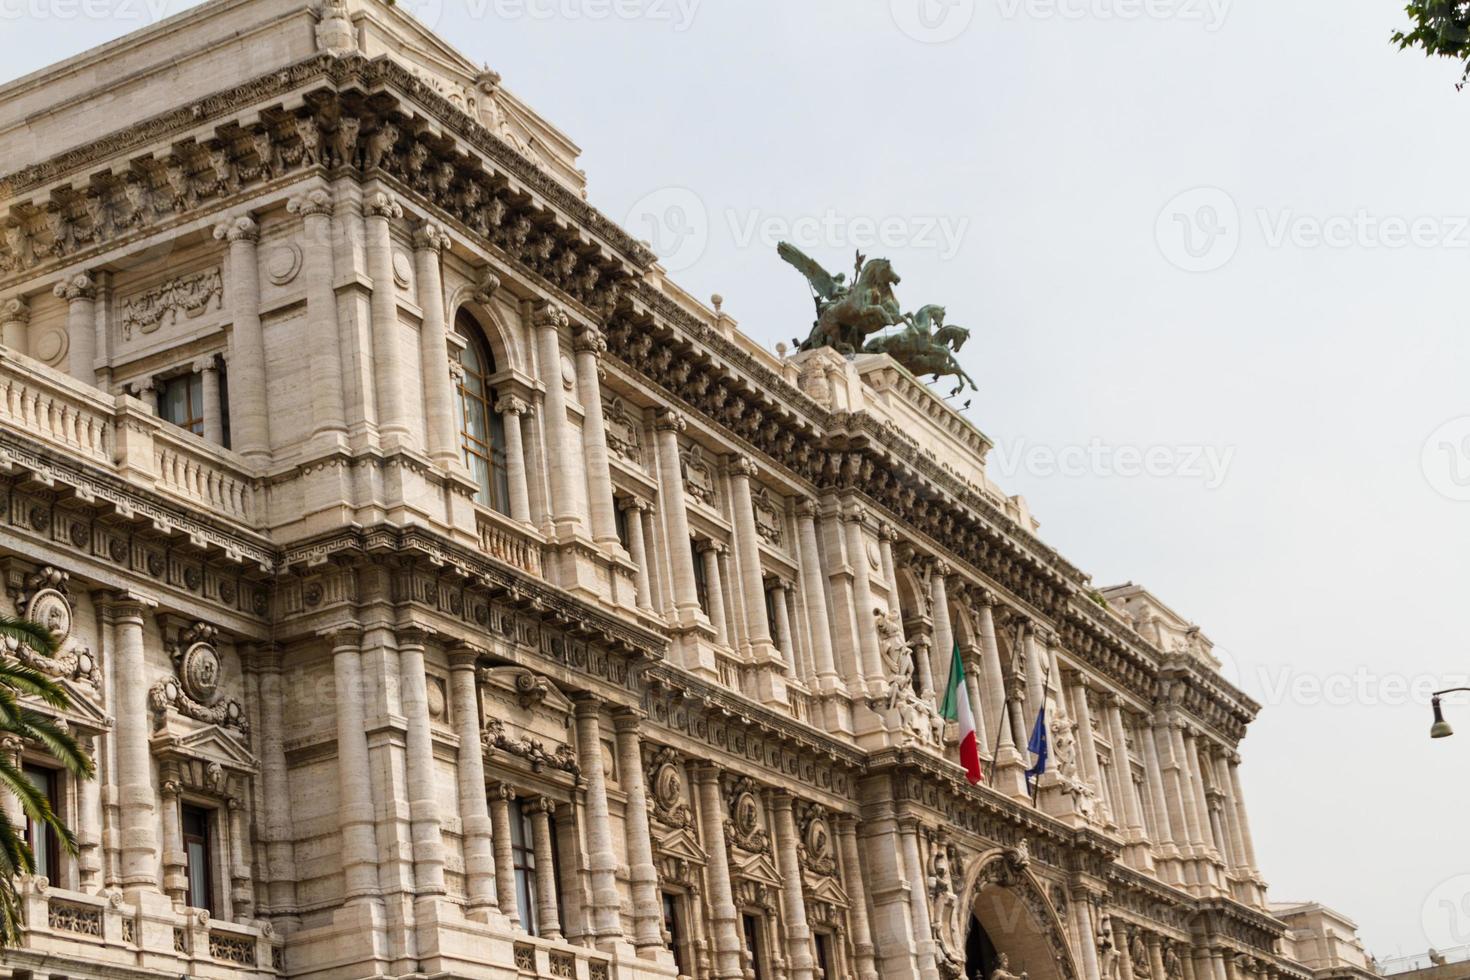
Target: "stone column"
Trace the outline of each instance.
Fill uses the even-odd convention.
[[[349,905],[378,899],[379,893],[375,815],[372,799],[366,730],[363,706],[367,694],[362,677],[361,653],[362,631],[351,627],[329,634],[333,649],[339,795],[339,816],[345,899]]]
[[[529,412],[528,404],[516,395],[505,395],[496,402],[493,410],[502,415],[506,444],[506,469],[510,515],[514,520],[524,523],[531,523],[531,515],[522,420]]]
[[[78,790],[79,811],[76,829],[79,844],[78,865],[78,883],[82,892],[97,893],[103,886],[102,870],[103,852],[101,788],[99,778],[81,780]],[[99,771],[103,768],[103,761],[98,757],[99,739],[93,736],[79,737],[79,745],[95,763]],[[10,794],[4,794],[8,802],[15,798]]]
[[[0,303],[0,342],[14,351],[23,354],[28,354],[28,326],[30,318],[30,307],[27,299],[17,296]]]
[[[675,412],[666,410],[657,417],[656,424],[660,486],[660,508],[663,514],[668,545],[674,602],[679,626],[689,626],[697,620],[700,608],[693,565],[683,477],[679,452],[678,435],[686,426],[684,417]]]
[[[1101,980],[1101,976],[1097,945],[1097,933],[1094,923],[1090,897],[1084,894],[1074,895],[1072,904],[1074,912],[1076,933],[1081,947],[1083,972],[1085,980]]]
[[[1191,727],[1184,732],[1187,757],[1191,770],[1196,799],[1196,809],[1200,815],[1201,829],[1201,842],[1207,850],[1209,859],[1216,864],[1221,863],[1221,855],[1215,832],[1215,822],[1206,783],[1203,756],[1204,749],[1202,736]]]
[[[586,830],[590,873],[592,930],[599,948],[609,951],[622,936],[619,895],[616,878],[618,864],[614,851],[600,731],[601,705],[594,697],[578,697],[575,710],[578,755],[586,790],[585,809],[587,820]]]
[[[312,417],[314,425],[313,436],[332,434],[346,437],[343,372],[334,267],[332,220],[334,202],[330,191],[318,188],[292,199],[288,204],[288,212],[302,216],[304,245],[303,275],[307,297],[306,334],[309,346],[307,358],[309,368]]]
[[[284,751],[283,691],[280,654],[273,647],[257,649],[253,658],[258,679],[260,711],[261,781],[263,798],[260,802],[264,811],[258,818],[264,832],[268,865],[267,892],[270,910],[273,916],[287,915],[292,925],[296,923],[296,877],[288,773]]]
[[[460,646],[450,653],[452,707],[459,744],[456,766],[460,816],[463,836],[465,887],[468,917],[485,923],[499,917],[499,899],[496,883],[496,863],[492,848],[492,827],[488,810],[483,758],[483,745],[476,670],[480,651]]]
[[[67,301],[68,374],[88,385],[95,384],[96,338],[95,301],[96,286],[91,276],[85,273],[78,273],[55,285],[53,292],[55,296]]]
[[[663,948],[662,929],[662,913],[656,868],[654,864],[641,747],[640,716],[632,710],[621,710],[614,717],[620,782],[626,797],[624,824],[631,890],[634,927],[634,944],[642,958],[657,958]]]
[[[783,657],[788,674],[793,677],[798,677],[795,649],[792,634],[787,598],[788,585],[783,581],[777,578],[771,587],[771,595],[774,608],[777,634],[775,641]]]
[[[1081,672],[1074,675],[1072,698],[1076,715],[1078,740],[1082,764],[1082,772],[1087,782],[1097,794],[1100,807],[1106,812],[1107,808],[1102,776],[1100,768],[1091,708],[1088,697],[1091,680]]]
[[[976,596],[977,602],[975,610],[978,636],[981,652],[981,713],[986,717],[987,729],[997,727],[996,742],[1000,742],[1000,736],[1009,729],[1010,722],[1007,716],[1005,680],[994,619],[994,597],[989,591],[980,590]],[[1001,763],[1000,754],[997,749],[997,764]]]
[[[697,544],[703,566],[708,605],[708,617],[715,630],[717,642],[723,646],[733,646],[733,639],[727,624],[725,612],[725,602],[719,558],[724,549],[719,543],[704,538]]]
[[[540,937],[558,942],[562,937],[557,898],[557,884],[549,819],[555,808],[555,802],[549,798],[541,797],[525,804],[529,813],[532,830],[537,890],[537,921]]]
[[[899,540],[899,533],[889,524],[885,522],[879,525],[880,568],[887,588],[889,613],[902,616],[895,562],[893,555],[893,544]]]
[[[252,462],[264,462],[270,455],[269,418],[267,403],[266,358],[260,312],[260,292],[257,247],[260,228],[250,215],[245,214],[223,222],[214,229],[214,237],[229,244],[229,280],[228,291],[232,325],[229,366],[233,383],[230,402],[232,448]]]
[[[149,680],[145,655],[143,626],[145,613],[156,605],[152,601],[125,594],[109,601],[107,612],[115,626],[116,648],[114,713],[116,718],[115,738],[121,833],[121,872],[123,889],[128,893],[158,889],[158,853],[156,802],[150,745],[148,698]]]
[[[742,944],[738,928],[738,915],[733,898],[724,830],[725,808],[719,783],[720,769],[712,765],[703,765],[695,771],[695,780],[699,793],[699,811],[703,843],[709,858],[706,870],[714,944],[715,966],[714,976],[719,980],[744,980]]]
[[[752,500],[751,480],[758,471],[753,461],[746,456],[735,456],[730,464],[731,507],[734,526],[734,545],[738,562],[746,619],[746,639],[757,662],[770,655],[771,639],[766,612],[764,581]]]
[[[188,897],[187,857],[185,853],[180,822],[181,816],[179,808],[181,789],[177,771],[171,766],[162,775],[162,779],[159,787],[163,833],[163,874],[164,892],[171,900],[180,905],[184,905]]]
[[[1123,920],[1116,916],[1109,915],[1107,919],[1109,935],[1117,953],[1118,972],[1114,980],[1134,980],[1134,976],[1129,939],[1126,924]]]
[[[858,855],[855,818],[845,814],[837,819],[837,836],[842,866],[843,880],[851,902],[849,914],[858,980],[877,980],[878,976],[874,957],[874,948],[867,908],[865,873]]]
[[[1233,754],[1229,761],[1229,776],[1232,795],[1232,802],[1236,812],[1246,864],[1252,874],[1258,876],[1259,872],[1248,817],[1239,777],[1240,757]]]
[[[423,315],[419,334],[419,351],[424,399],[428,454],[439,467],[452,468],[462,461],[455,416],[455,392],[449,366],[448,329],[441,269],[441,254],[449,239],[439,226],[426,221],[416,229],[413,238],[417,299]]]
[[[1151,977],[1155,980],[1168,980],[1163,958],[1162,941],[1158,934],[1148,933],[1146,940]]]
[[[886,677],[881,658],[873,616],[875,606],[870,589],[868,556],[864,528],[867,518],[866,511],[860,507],[852,507],[844,512],[842,518],[845,534],[849,565],[852,573],[857,632],[861,657],[861,666],[869,696],[880,697],[886,685]]]
[[[1029,622],[1024,624],[1021,642],[1024,650],[1025,678],[1025,699],[1024,722],[1027,738],[1041,707],[1045,702],[1046,694],[1045,690],[1047,667],[1039,652],[1035,625]]]
[[[1121,794],[1119,803],[1123,811],[1118,818],[1121,824],[1125,826],[1131,841],[1140,841],[1146,837],[1141,802],[1137,795],[1130,758],[1128,754],[1127,735],[1123,722],[1120,702],[1116,694],[1107,691],[1104,695],[1104,707],[1110,740],[1113,746],[1114,765],[1118,775],[1117,782]]]
[[[807,613],[811,645],[815,662],[818,689],[825,694],[844,687],[836,670],[823,569],[815,528],[816,506],[811,500],[801,500],[797,507],[797,520],[799,559],[804,603]]]
[[[1223,797],[1222,807],[1225,823],[1225,829],[1228,852],[1227,857],[1231,871],[1239,876],[1248,877],[1249,869],[1245,856],[1232,783],[1226,755],[1223,751],[1214,755],[1211,761],[1214,767],[1215,782]]]
[[[541,380],[545,388],[543,422],[551,490],[550,510],[559,536],[570,539],[582,530],[575,484],[578,474],[578,447],[572,440],[568,422],[565,390],[562,372],[562,351],[559,331],[570,323],[566,313],[555,305],[546,304],[535,311],[533,320],[536,332]]]
[[[1181,801],[1185,825],[1194,858],[1201,859],[1205,857],[1205,845],[1202,821],[1204,817],[1198,805],[1200,797],[1195,784],[1194,766],[1189,760],[1190,753],[1184,735],[1186,724],[1176,718],[1171,721],[1169,731],[1175,763],[1178,771],[1182,797]]]
[[[921,698],[933,703],[935,696],[935,681],[933,675],[934,643],[930,635],[922,630],[918,630],[910,640],[918,691]]]
[[[635,500],[628,507],[626,513],[626,524],[628,532],[630,556],[636,567],[635,583],[637,607],[641,610],[652,612],[654,608],[651,574],[648,551],[644,533],[643,514],[648,505],[644,502]]]
[[[492,827],[493,862],[500,909],[508,919],[519,928],[521,921],[515,881],[514,860],[512,850],[509,805],[515,798],[515,790],[501,783],[490,794],[490,815]]]
[[[1170,830],[1170,840],[1181,857],[1193,856],[1190,850],[1190,836],[1184,808],[1185,794],[1178,760],[1175,754],[1172,723],[1163,708],[1152,727],[1164,790],[1155,798],[1165,804],[1161,808],[1165,812]]]
[[[800,861],[798,855],[798,838],[793,809],[793,799],[789,794],[782,792],[774,795],[772,802],[774,814],[774,829],[782,883],[785,929],[788,946],[788,974],[792,980],[813,980],[813,963],[811,933],[807,922]]]
[[[943,560],[933,562],[930,579],[930,597],[934,636],[931,665],[931,675],[936,678],[943,677],[947,686],[948,671],[955,644],[953,628],[949,610],[947,577],[953,569]]]
[[[601,359],[607,349],[607,343],[601,331],[596,326],[580,325],[573,342],[579,395],[584,413],[582,447],[586,461],[590,516],[594,540],[607,552],[617,554],[623,551],[616,529],[615,509],[600,385]]]
[[[918,964],[920,976],[928,980],[937,980],[938,976],[927,887],[927,875],[918,846],[917,821],[911,817],[900,817],[898,821],[904,871],[910,885],[910,903],[915,941],[914,950]]]
[[[195,362],[191,367],[201,375],[201,382],[203,402],[203,438],[212,445],[224,446],[223,405],[221,399],[220,368],[217,356],[211,355]]]
[[[1153,720],[1148,714],[1140,715],[1139,740],[1144,757],[1146,778],[1148,782],[1153,826],[1153,842],[1157,856],[1164,859],[1177,858],[1175,839],[1158,750],[1158,739]]]
[[[414,447],[415,441],[408,423],[406,381],[402,355],[402,330],[399,319],[392,247],[391,222],[403,216],[402,208],[391,195],[381,192],[368,194],[363,204],[367,236],[366,245],[367,271],[372,280],[371,311],[374,389],[378,411],[378,431],[384,447]]]
[[[428,707],[427,679],[425,669],[425,635],[415,628],[398,632],[400,700],[406,723],[405,750],[416,891],[418,896],[445,894],[443,839],[435,785],[435,765]]]

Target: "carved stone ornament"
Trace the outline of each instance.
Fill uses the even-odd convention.
[[[222,696],[222,661],[216,645],[217,629],[204,623],[196,623],[181,630],[169,651],[174,664],[175,676],[160,681],[150,690],[149,701],[159,727],[164,727],[168,711],[172,710],[193,720],[234,729],[247,737],[249,733],[248,721],[240,702],[233,700],[224,700]]]
[[[813,874],[821,876],[832,876],[836,870],[835,854],[830,816],[825,808],[816,804],[802,804],[798,812],[798,857],[803,868]]]
[[[211,308],[217,310],[221,308],[223,297],[223,286],[220,269],[216,268],[206,272],[174,278],[141,294],[123,301],[119,306],[123,340],[132,339],[135,331],[141,334],[151,334],[163,327],[175,325],[181,317],[191,319],[201,316]]]
[[[755,783],[747,777],[738,777],[729,786],[729,815],[725,824],[726,837],[730,845],[752,853],[762,854],[769,852],[770,842],[769,836],[761,826],[760,817],[760,801]]]
[[[614,395],[604,402],[604,416],[606,424],[606,438],[608,446],[615,454],[635,464],[641,464],[642,454],[638,423],[629,412],[625,403],[622,399]]]
[[[716,506],[717,490],[715,465],[700,446],[696,444],[681,452],[686,492],[695,499],[711,507]]]
[[[682,757],[672,749],[662,748],[655,753],[648,764],[649,806],[651,816],[658,822],[671,828],[685,828],[693,823],[692,810],[686,802],[686,786]]]
[[[47,657],[12,639],[5,639],[3,646],[5,651],[22,663],[55,677],[83,681],[95,687],[100,684],[100,672],[93,654],[73,638],[73,606],[68,590],[69,574],[50,566],[45,566],[25,576],[16,597],[16,609],[21,618],[44,625],[56,640],[58,651],[54,657]]]
[[[761,487],[752,494],[752,503],[757,534],[771,545],[778,547],[783,546],[782,512],[777,502],[766,488]]]
[[[525,760],[533,772],[540,773],[547,769],[561,770],[579,778],[581,771],[573,748],[568,744],[561,744],[549,752],[541,741],[527,736],[516,738],[508,733],[504,722],[500,719],[492,717],[486,720],[482,733],[482,746],[487,757],[497,750]]]

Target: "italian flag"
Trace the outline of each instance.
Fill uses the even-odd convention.
[[[981,783],[983,778],[974,719],[965,681],[963,662],[957,641],[954,647],[942,714],[945,720],[958,722],[959,729],[959,747],[960,763],[965,770],[968,781],[973,785]]]

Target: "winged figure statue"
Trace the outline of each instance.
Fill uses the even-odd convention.
[[[868,260],[858,252],[853,282],[849,284],[843,274],[834,275],[793,245],[783,242],[778,245],[778,254],[807,278],[813,293],[817,317],[811,335],[800,347],[806,350],[829,346],[845,354],[858,352],[869,334],[904,321],[892,287],[901,281],[887,259]]]

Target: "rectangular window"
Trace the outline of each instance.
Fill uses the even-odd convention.
[[[704,555],[697,543],[692,541],[690,546],[693,562],[694,578],[698,603],[707,616],[710,614],[710,607],[709,594]]]
[[[27,817],[25,825],[25,840],[32,850],[35,861],[36,874],[47,878],[56,884],[59,871],[59,842],[54,831],[49,827]],[[54,813],[60,814],[58,773],[54,770],[27,764],[23,769],[25,776],[47,802]]]
[[[615,508],[615,528],[620,543],[625,550],[629,550],[629,513],[627,507],[618,504]]]
[[[509,805],[510,811],[512,860],[515,879],[517,904],[522,927],[530,935],[540,935],[539,909],[538,902],[540,898],[537,876],[537,866],[534,845],[534,825],[521,800],[513,800]],[[548,816],[548,830],[554,848],[555,842],[555,819]]]
[[[777,623],[775,590],[767,587],[764,592],[765,609],[768,621],[768,628],[769,634],[778,645],[781,641]]]
[[[214,822],[212,811],[189,805],[181,805],[180,818],[184,846],[187,886],[187,903],[189,907],[208,910],[213,916],[217,912],[214,900],[211,834]]]
[[[221,417],[221,426],[222,440],[221,445],[227,449],[231,447],[231,437],[228,380],[228,369],[222,364],[218,372],[219,384],[219,394]]]
[[[204,405],[202,375],[197,372],[181,375],[164,381],[158,391],[158,410],[160,418],[202,436],[204,432]]]
[[[681,896],[666,892],[662,894],[663,902],[664,930],[667,936],[668,947],[673,954],[679,976],[693,976],[687,964],[685,950],[686,940],[680,905]]]
[[[746,948],[750,958],[751,969],[754,980],[768,980],[764,962],[764,952],[762,946],[762,931],[760,922],[755,915],[743,914],[742,921]]]

